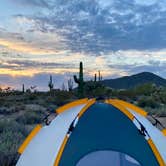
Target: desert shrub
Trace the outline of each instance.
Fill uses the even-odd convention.
[[[160,98],[162,103],[165,104],[166,104],[166,88],[164,89],[163,90],[160,94]]]
[[[121,90],[121,92],[120,90],[118,94],[121,96],[129,97],[132,98],[130,97],[135,97],[135,95],[133,91],[129,90]]]
[[[0,107],[0,114],[6,114],[4,115],[9,114],[16,112],[14,108],[12,107],[7,108],[9,107]]]
[[[36,95],[32,94],[29,95],[29,100],[34,100],[38,97]]]
[[[149,96],[157,90],[157,87],[154,85],[150,83],[146,83],[146,84],[136,86],[133,90],[134,93],[138,95],[142,95]]]
[[[0,140],[0,165],[9,166],[14,165],[16,162],[17,150],[20,144],[24,138],[24,137],[21,132],[15,132],[8,130],[9,131],[4,131],[1,133]]]
[[[144,108],[150,115],[155,115],[159,117],[166,117],[166,105],[164,105],[158,108],[153,109],[148,107]]]
[[[95,97],[99,97],[110,96],[112,91],[112,89],[106,87],[99,82],[90,81],[86,83],[85,86],[84,90],[85,92],[85,96],[90,98]]]
[[[155,102],[157,101],[155,100],[151,97],[142,97],[144,98],[140,98],[138,101],[138,106],[142,107],[146,107],[155,108],[159,107],[159,103]]]
[[[0,151],[7,152],[16,152],[16,150],[18,147],[20,143],[24,138],[24,137],[21,132],[15,132],[8,130],[6,131],[5,129],[1,134],[0,139],[1,143],[0,147]]]
[[[0,133],[2,133],[6,126],[6,121],[5,120],[1,120],[0,123]]]
[[[92,95],[94,95],[90,97],[97,97],[104,96],[102,97],[109,95],[107,93],[107,89],[104,87],[97,87],[96,89],[92,91]]]
[[[25,138],[28,134],[29,132],[25,127],[25,126],[19,124],[15,121],[9,120],[1,120],[0,123],[0,165],[3,166],[13,166],[16,164],[17,158],[17,150],[20,145]]]
[[[10,131],[14,133],[15,132],[21,132],[23,136],[27,136],[28,132],[29,132],[26,127],[27,126],[21,125],[17,122],[13,120],[1,120],[0,123],[0,133],[8,131]]]
[[[24,105],[20,105],[17,103],[15,103],[15,105],[14,103],[12,107],[9,103],[7,106],[0,107],[0,114],[2,114],[6,115],[18,112],[26,108],[25,107]]]
[[[39,112],[28,111],[22,115],[18,116],[16,119],[17,122],[25,125],[26,124],[34,124],[41,123],[43,118],[44,118],[44,115],[43,114],[39,114]]]
[[[0,152],[1,153],[0,158],[0,165],[3,166],[15,166],[19,157],[19,156],[16,152],[14,153],[9,153],[11,152],[8,153]]]
[[[70,92],[66,91],[60,91],[60,92],[56,94],[56,96],[53,101],[53,104],[57,104],[55,105],[59,106],[63,105],[73,100],[72,98],[73,94]]]
[[[3,106],[5,102],[6,102],[5,97],[0,97],[0,105]]]

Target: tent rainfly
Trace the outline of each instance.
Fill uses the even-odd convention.
[[[147,113],[143,110],[131,104],[121,100],[115,99],[109,99],[104,102],[100,102],[93,99],[80,99],[65,105],[56,110],[58,115],[48,126],[37,125],[25,140],[17,151],[21,154],[16,166],[166,166],[166,129],[160,130],[147,119]]]

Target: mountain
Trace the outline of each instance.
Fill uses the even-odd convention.
[[[143,73],[139,73],[131,76],[126,76],[114,79],[103,80],[102,83],[107,86],[115,89],[126,89],[133,88],[133,87],[147,83],[152,83],[157,85],[158,86],[166,86],[166,79],[159,77],[159,76],[149,72],[141,72]]]

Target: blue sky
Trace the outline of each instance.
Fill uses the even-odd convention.
[[[53,75],[55,86],[58,88],[78,71],[78,66],[80,61],[84,61],[86,79],[92,78],[97,71],[101,70],[104,78],[113,78],[137,73],[145,71],[153,72],[165,78],[166,78],[166,0],[148,0],[144,1],[140,0],[65,0],[1,0],[0,11],[0,87],[11,86],[14,88],[20,88],[23,83],[28,87],[32,85],[37,85],[39,89],[47,89],[49,74]]]

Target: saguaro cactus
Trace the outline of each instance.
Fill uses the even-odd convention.
[[[26,92],[25,91],[25,87],[23,83],[22,85],[22,93]]]
[[[84,63],[80,62],[79,75],[79,79],[75,74],[74,77],[75,84],[76,82],[78,85],[78,92],[80,97],[82,97],[84,93],[84,86],[85,82],[84,84],[83,73],[83,64]]]
[[[94,82],[98,81],[97,80],[97,74],[95,74],[94,78]]]
[[[98,80],[99,82],[102,81],[102,76],[100,71],[98,71]]]
[[[48,85],[48,86],[50,90],[50,93],[53,89],[54,85],[53,86],[52,76],[50,74],[50,79]]]

